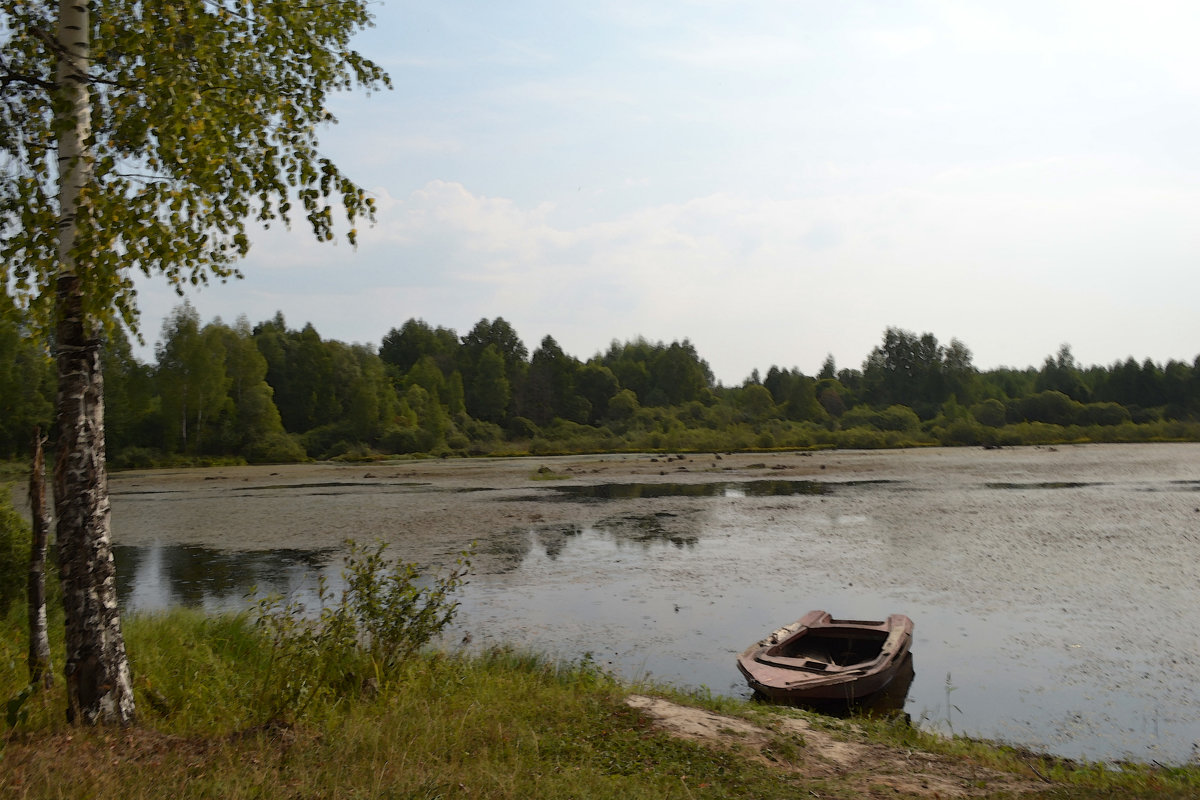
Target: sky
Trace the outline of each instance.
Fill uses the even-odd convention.
[[[294,329],[309,322],[327,339],[374,344],[412,317],[466,334],[480,318],[504,317],[533,352],[546,334],[583,361],[617,340],[690,341],[725,386],[774,366],[815,374],[830,355],[838,368],[859,368],[889,326],[965,343],[979,368],[1038,366],[1066,343],[1082,365],[1195,359],[1200,341],[1200,5],[1193,2],[824,0],[647,0],[462,2],[391,0],[374,8],[376,27],[356,37],[357,49],[390,72],[392,91],[336,95],[330,106],[340,122],[321,132],[322,148],[379,203],[375,226],[359,226],[359,245],[316,243],[302,227],[256,233],[240,280],[187,293],[203,320],[269,319],[279,310]],[[147,361],[166,315],[181,301],[160,279],[138,284]]]

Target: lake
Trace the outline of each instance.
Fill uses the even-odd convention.
[[[1196,613],[1200,572],[1200,444],[1161,444],[903,451],[484,459],[119,473],[111,478],[121,600],[132,612],[185,603],[215,610],[243,608],[250,586],[310,599],[318,572],[337,582],[344,539],[384,540],[396,556],[438,569],[475,541],[474,569],[448,644],[516,644],[569,660],[588,656],[629,679],[648,678],[722,694],[749,696],[733,661],[738,652],[773,629],[819,607],[843,617],[878,619],[897,611],[914,619],[914,677],[903,707],[915,722],[929,728],[998,739],[1071,757],[1187,762],[1200,737],[1200,639],[1187,628]]]

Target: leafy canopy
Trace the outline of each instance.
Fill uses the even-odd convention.
[[[238,275],[233,263],[248,252],[247,221],[291,223],[295,203],[319,240],[334,238],[334,206],[342,206],[351,226],[346,239],[355,242],[354,220],[373,217],[373,200],[318,151],[317,126],[336,121],[326,106],[329,93],[361,86],[370,89],[391,85],[384,70],[349,47],[352,35],[372,23],[365,0],[99,0],[91,4],[91,183],[84,188],[75,251],[88,315],[107,321],[115,312],[136,331],[133,274],[163,274],[175,289]],[[55,107],[62,101],[55,85],[57,1],[0,0],[0,275],[8,292],[46,317],[56,265],[57,183]]]

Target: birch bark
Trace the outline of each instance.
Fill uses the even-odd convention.
[[[48,688],[54,683],[51,668],[46,605],[45,576],[46,555],[50,522],[47,516],[45,485],[44,438],[39,428],[35,432],[33,444],[33,460],[29,492],[32,522],[32,537],[27,596],[29,631],[29,649],[28,664],[31,684]]]
[[[65,614],[67,713],[68,721],[126,725],[134,721],[135,707],[120,620],[110,536],[110,511],[105,460],[103,388],[98,324],[86,307],[75,246],[77,226],[91,177],[90,131],[90,9],[88,0],[60,0],[57,32],[57,88],[59,207],[55,318],[58,389],[56,416],[59,434],[55,476],[55,500],[60,568]]]

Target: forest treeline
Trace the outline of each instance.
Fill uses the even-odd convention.
[[[311,324],[291,329],[281,314],[252,326],[244,317],[231,326],[218,319],[205,324],[187,302],[166,318],[152,365],[139,360],[119,328],[104,343],[104,364],[109,462],[116,468],[245,459],[253,463],[327,459],[363,459],[402,454],[448,455],[673,450],[704,451],[824,447],[869,448],[935,444],[992,446],[1095,441],[1200,441],[1200,361],[1159,363],[1129,359],[1106,366],[1080,366],[1066,344],[1039,367],[978,370],[963,342],[939,343],[935,336],[890,327],[859,368],[838,368],[830,356],[815,376],[775,365],[732,388],[716,383],[707,363],[687,339],[666,344],[640,338],[613,344],[585,361],[566,353],[550,335],[531,352],[504,318],[482,319],[466,334],[413,318],[386,333],[378,347],[323,339]],[[10,307],[0,320],[0,457],[25,457],[35,425],[52,431],[54,372],[46,343],[29,338],[19,313]]]

